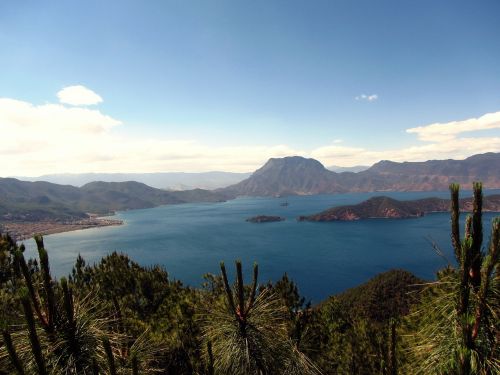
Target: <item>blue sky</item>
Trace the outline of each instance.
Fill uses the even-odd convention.
[[[60,172],[147,172],[177,170],[196,171],[219,169],[238,171],[251,171],[267,158],[291,153],[314,157],[328,165],[370,164],[381,159],[410,160],[467,156],[482,151],[500,151],[500,3],[496,1],[270,1],[119,1],[5,1],[0,3],[0,99],[0,129],[14,134],[16,143],[0,152],[8,156],[11,167],[0,166],[0,176],[20,170],[31,175]],[[78,84],[101,96],[102,102],[89,105],[69,104],[57,98],[58,91]],[[428,125],[439,123],[437,142],[428,136]],[[458,126],[451,139],[441,135]],[[464,147],[451,146],[462,141]],[[420,132],[406,130],[421,127]]]

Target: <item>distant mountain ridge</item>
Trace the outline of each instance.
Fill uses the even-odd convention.
[[[451,182],[456,182],[468,187],[474,181],[482,181],[485,188],[500,188],[500,153],[486,153],[472,156],[463,160],[434,160],[423,162],[406,162],[400,163],[388,161],[382,161],[363,171],[356,173],[350,172],[336,173],[326,169],[319,161],[296,156],[269,160],[265,165],[256,171],[248,178],[236,184],[220,190],[232,194],[240,196],[268,196],[303,195],[355,192],[388,191],[419,191],[446,190]]]
[[[185,190],[200,189],[211,190],[228,186],[237,183],[244,179],[249,177],[252,173],[239,173],[214,171],[212,172],[202,172],[198,173],[180,172],[148,173],[75,173],[51,174],[34,177],[15,176],[14,178],[25,181],[43,181],[66,185],[71,185],[79,187],[94,181],[117,182],[122,182],[133,181],[140,182],[155,188],[171,190]]]
[[[370,168],[370,166],[366,166],[360,165],[349,167],[344,167],[332,165],[327,167],[328,170],[338,173],[347,172],[352,172],[357,173],[366,170]]]
[[[94,181],[79,187],[68,185],[61,185],[40,181],[34,182],[22,181],[12,178],[0,178],[0,220],[35,220],[77,218],[86,217],[86,213],[105,214],[120,210],[155,207],[160,205],[193,202],[217,202],[232,199],[238,196],[269,196],[302,195],[380,191],[417,191],[446,190],[451,182],[457,182],[468,188],[473,181],[482,181],[485,188],[500,188],[500,153],[488,153],[472,156],[464,160],[436,160],[424,162],[413,162],[397,163],[383,160],[366,170],[356,173],[350,172],[336,173],[328,170],[319,161],[296,156],[271,159],[246,179],[228,187],[214,190],[196,189],[180,191],[169,191],[158,189],[137,181],[113,182]]]
[[[223,193],[199,189],[188,191],[173,192],[157,189],[135,181],[121,182],[106,182],[98,181],[87,184],[80,188],[69,185],[60,185],[47,182],[30,182],[9,178],[0,178],[0,220],[66,220],[87,217],[87,213],[106,214],[121,210],[149,208],[165,204],[172,204],[194,202],[219,202],[233,197]]]

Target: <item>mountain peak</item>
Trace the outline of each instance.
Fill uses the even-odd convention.
[[[299,170],[306,169],[320,171],[325,171],[326,169],[320,162],[314,159],[310,158],[305,158],[301,156],[287,156],[289,157],[277,158],[271,158],[260,168],[254,172],[254,175],[257,175],[271,171],[285,170]]]
[[[387,160],[382,160],[374,164],[369,168],[368,169],[369,171],[378,172],[378,171],[398,165],[399,163],[393,161]]]
[[[337,174],[326,169],[319,161],[299,156],[292,156],[281,158],[272,158],[268,160],[264,166],[257,170],[247,179],[239,183],[227,188],[231,191],[236,192],[237,195],[245,195],[256,196],[260,195],[267,196],[302,195],[316,194],[334,185]]]
[[[463,160],[431,160],[423,162],[395,162],[387,160],[380,161],[367,170],[357,173],[335,173],[325,168],[319,161],[298,156],[269,159],[265,165],[253,173],[249,178],[227,188],[227,192],[235,195],[252,196],[274,196],[324,194],[350,192],[383,191],[407,191],[446,190],[451,182],[461,183],[466,189],[474,181],[482,181],[485,188],[498,188],[500,184],[498,173],[500,169],[500,153],[487,153],[480,155],[476,155]]]

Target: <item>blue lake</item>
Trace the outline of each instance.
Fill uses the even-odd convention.
[[[300,292],[316,303],[328,296],[364,282],[378,273],[395,268],[406,269],[425,279],[432,279],[436,271],[447,264],[433,249],[430,240],[434,241],[452,262],[453,256],[450,240],[450,222],[448,213],[433,213],[417,219],[374,219],[350,222],[311,223],[295,221],[298,216],[316,213],[332,206],[358,203],[379,193],[352,193],[334,195],[298,196],[283,198],[242,198],[222,203],[189,204],[165,206],[149,209],[119,212],[115,217],[126,222],[123,226],[91,229],[45,236],[45,244],[49,254],[53,273],[58,277],[69,273],[79,252],[90,265],[114,250],[126,253],[141,265],[162,264],[171,276],[193,286],[199,286],[203,281],[202,274],[219,272],[219,262],[224,260],[231,270],[234,260],[241,259],[248,276],[254,261],[258,262],[261,282],[278,279],[286,272],[299,286]],[[449,192],[399,192],[383,194],[398,199],[415,199],[433,196],[448,198]],[[279,215],[285,217],[287,221],[257,224],[248,223],[244,220],[255,215]],[[491,219],[499,214],[485,213],[485,245],[489,237]],[[28,256],[35,256],[34,240],[25,241]],[[490,190],[484,194],[498,194],[500,190]],[[279,205],[286,200],[290,204],[286,207]],[[462,196],[470,196],[470,192],[463,192]]]

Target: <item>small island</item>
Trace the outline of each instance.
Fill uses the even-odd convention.
[[[448,212],[450,207],[450,201],[446,199],[434,198],[428,198],[416,200],[402,201],[383,196],[374,197],[355,205],[350,205],[334,207],[319,213],[307,216],[301,216],[296,219],[299,221],[314,221],[318,222],[335,221],[354,221],[364,219],[380,218],[397,219],[417,218],[423,216],[427,213],[436,212]],[[483,211],[500,212],[500,195],[492,195],[483,198]],[[460,207],[461,211],[472,211],[472,198],[460,199]]]
[[[272,216],[261,215],[257,216],[246,219],[247,222],[256,223],[260,223],[275,222],[284,221],[285,219],[284,217],[276,216]]]

